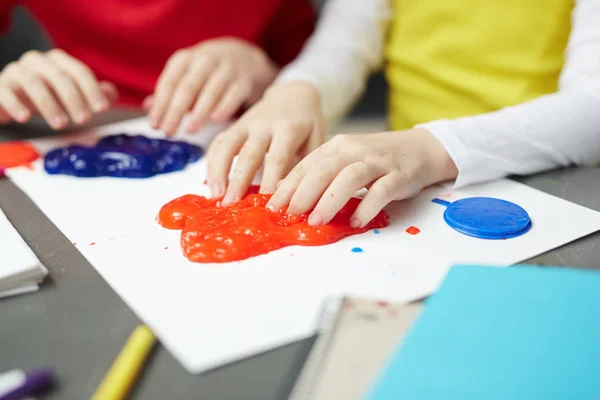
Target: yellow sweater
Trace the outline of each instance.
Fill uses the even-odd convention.
[[[519,103],[556,91],[558,78],[563,65],[563,55],[570,32],[570,17],[574,0],[394,0],[394,18],[388,33],[386,74],[390,85],[389,114],[391,127],[395,130],[411,128],[416,124],[442,118],[452,118],[488,112]]]

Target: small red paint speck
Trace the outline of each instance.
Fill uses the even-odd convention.
[[[334,197],[334,193],[330,193],[330,196],[333,197]]]
[[[208,180],[206,180],[208,179],[204,180],[203,184],[206,185],[208,185]]]
[[[416,235],[420,233],[420,229],[414,226],[410,226],[410,227],[406,229],[406,232],[412,235]]]
[[[90,242],[89,245],[92,246],[96,245],[96,242]]]
[[[76,246],[77,246],[77,243],[76,242],[72,242],[73,245]]]
[[[165,249],[163,250],[166,250],[170,247],[167,246],[163,248]]]
[[[289,255],[290,257],[294,257],[295,254],[294,253],[290,253]]]
[[[380,301],[376,303],[378,307],[380,307],[384,308],[388,306],[388,303],[383,301]]]

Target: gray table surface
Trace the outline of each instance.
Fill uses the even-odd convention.
[[[0,371],[18,368],[26,370],[42,366],[52,366],[57,371],[58,386],[43,399],[79,400],[89,398],[133,329],[142,322],[113,291],[87,261],[32,201],[7,179],[0,179],[0,205],[21,235],[49,270],[50,276],[37,293],[0,300]],[[134,399],[250,399],[265,400],[286,398],[312,344],[311,338],[198,375],[189,375],[161,345],[156,348],[132,394]],[[538,189],[600,211],[600,168],[583,168],[555,171],[519,180]],[[587,268],[598,268],[600,264],[600,234],[594,234],[530,260],[530,264],[565,265]],[[46,129],[5,127],[0,129],[0,141],[47,134]],[[137,115],[120,112],[98,120],[95,124]]]

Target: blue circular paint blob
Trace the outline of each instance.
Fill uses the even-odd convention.
[[[444,219],[448,225],[457,231],[469,236],[485,239],[505,239],[517,237],[524,234],[529,231],[532,225],[531,219],[528,213],[521,207],[511,202],[495,198],[481,197],[474,197],[459,200],[448,205],[444,214]]]
[[[376,229],[372,231],[374,232],[372,233],[376,234],[380,234],[380,230]]]
[[[355,247],[350,250],[354,253],[362,253],[363,251],[363,249],[359,247]]]

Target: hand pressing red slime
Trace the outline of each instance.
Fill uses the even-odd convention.
[[[0,169],[4,169],[21,166],[29,166],[34,161],[38,159],[40,155],[32,145],[26,142],[15,141],[9,142],[0,143]]]
[[[310,212],[297,215],[288,214],[285,209],[273,213],[265,208],[271,195],[257,194],[257,187],[252,187],[249,194],[240,201],[227,207],[221,207],[219,201],[195,195],[186,195],[169,202],[161,208],[158,217],[159,224],[168,229],[181,229],[181,243],[184,254],[191,261],[205,263],[218,263],[242,260],[291,245],[315,246],[333,243],[347,236],[363,233],[368,230],[382,228],[389,225],[386,214],[382,211],[365,228],[350,228],[349,219],[357,207],[361,200],[353,197],[328,225],[320,226],[311,226],[306,223]]]

